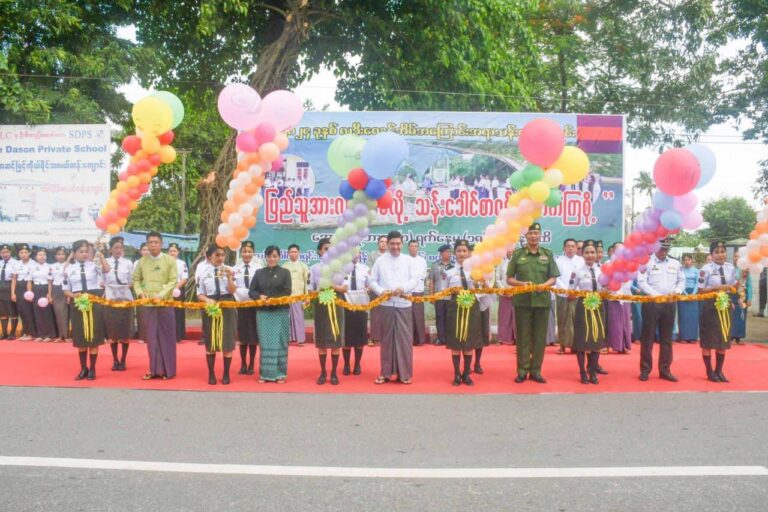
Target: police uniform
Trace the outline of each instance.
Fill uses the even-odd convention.
[[[453,261],[449,261],[447,264],[442,262],[442,253],[452,248],[448,245],[441,245],[438,250],[440,256],[440,260],[432,264],[429,274],[429,280],[432,284],[432,293],[436,293],[447,288],[447,274],[454,266]],[[435,343],[436,345],[445,344],[446,334],[448,327],[446,317],[447,305],[450,298],[443,298],[435,301],[434,303],[436,322],[437,337]]]
[[[676,381],[670,370],[673,356],[672,339],[676,309],[674,302],[659,303],[648,302],[642,304],[642,318],[640,376],[641,380],[646,380],[652,369],[653,364],[652,351],[658,328],[658,340],[660,344],[659,359],[659,372],[662,379]],[[681,294],[685,285],[685,279],[680,262],[668,256],[663,260],[659,260],[656,254],[652,254],[646,268],[638,275],[638,284],[640,288],[646,295],[653,296],[676,294]],[[671,244],[669,240],[663,240],[662,247],[670,248]]]
[[[104,291],[101,287],[102,277],[102,269],[91,261],[79,262],[75,261],[68,266],[66,272],[66,280],[62,288],[74,294],[85,293],[96,296],[103,296]],[[74,346],[78,348],[89,348],[103,344],[105,340],[104,313],[101,305],[92,302],[93,331],[88,339],[84,329],[85,322],[84,315],[76,306],[72,308],[71,317],[72,339]],[[78,249],[73,247],[74,252]]]
[[[536,379],[541,379],[541,369],[543,361],[551,304],[550,291],[519,294],[513,296],[513,304],[515,308],[515,321],[518,339],[517,362],[518,382],[522,382],[527,374]],[[541,284],[560,275],[552,251],[540,246],[535,254],[526,246],[515,251],[510,259],[507,270],[507,277],[512,277],[519,281]],[[541,230],[540,223],[534,223],[528,230]]]
[[[15,302],[11,300],[11,286],[17,263],[14,258],[10,257],[9,258],[0,260],[0,321],[2,324],[2,333],[0,333],[0,339],[15,339],[16,330],[18,321],[17,316],[17,311]],[[6,244],[0,245],[0,250],[11,252],[11,247]],[[9,318],[11,323],[10,331],[8,331],[8,322]]]
[[[33,337],[37,337],[37,332],[34,320],[34,312],[32,302],[25,299],[24,295],[27,290],[27,283],[31,281],[32,261],[31,259],[25,262],[18,260],[15,267],[15,277],[16,284],[15,288],[16,304],[16,309],[21,319],[22,327],[22,336]],[[23,250],[32,251],[28,244],[20,244],[17,248],[17,254]]]
[[[720,350],[730,349],[729,334],[727,330],[723,337],[719,316],[715,306],[715,299],[700,301],[700,314],[699,318],[700,332],[700,344],[701,348]],[[725,285],[735,285],[738,280],[738,271],[731,263],[725,262],[722,266],[713,262],[705,264],[700,271],[699,288],[710,288]],[[730,319],[732,312],[730,306],[726,311]]]
[[[216,267],[212,265],[208,265],[198,281],[197,294],[205,296],[216,301],[231,301],[235,298],[228,290],[228,279],[222,267]],[[235,333],[237,325],[237,310],[233,308],[222,308],[223,334],[221,347],[216,347],[217,351],[221,351],[225,353],[232,352],[235,346]],[[203,312],[203,328],[206,344],[206,352],[210,354],[214,352],[211,333],[212,325],[212,318]]]
[[[606,346],[606,312],[602,303],[593,311],[588,312],[584,305],[584,297],[579,297],[576,303],[574,314],[574,326],[573,349],[576,353],[580,372],[580,377],[583,384],[590,382],[594,384],[598,383],[597,373],[600,371],[599,362],[600,351]],[[600,268],[595,261],[591,266],[586,264],[576,270],[571,288],[583,291],[598,292],[601,288],[599,281],[601,274]],[[590,241],[585,241],[583,248],[595,245]],[[584,366],[586,352],[587,367]]]

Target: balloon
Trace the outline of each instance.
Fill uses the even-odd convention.
[[[236,140],[236,146],[239,151],[246,152],[257,152],[259,148],[260,143],[253,131],[243,131],[237,135]]]
[[[339,190],[339,195],[345,199],[348,200],[352,199],[355,189],[351,186],[349,182],[344,180],[340,183]]]
[[[525,178],[522,171],[516,171],[509,176],[508,182],[511,188],[518,190],[524,187],[526,183]]]
[[[657,159],[654,165],[653,176],[658,188],[669,195],[678,196],[685,194],[693,190],[700,180],[701,174],[700,167],[698,161],[694,155],[686,150],[678,148],[674,148],[666,151]]]
[[[184,118],[184,113],[185,113],[183,104],[179,98],[171,92],[165,91],[158,91],[151,94],[150,96],[159,99],[168,105],[172,113],[172,123],[171,128],[175,128],[180,125]]]
[[[219,94],[217,103],[219,113],[224,122],[233,128],[240,130],[244,130],[253,128],[257,122],[262,101],[258,93],[248,85],[236,83],[226,86]]]
[[[612,280],[608,283],[608,288],[612,291],[617,291],[621,288],[622,284],[620,281]]]
[[[259,121],[271,123],[277,131],[285,131],[298,125],[303,115],[304,111],[301,99],[295,93],[285,90],[276,90],[264,97],[258,117]]]
[[[554,169],[545,170],[544,177],[544,182],[551,188],[557,188],[563,183],[564,177],[562,172],[558,169]]]
[[[46,308],[49,304],[49,302],[47,298],[46,297],[42,297],[38,299],[37,303],[40,308]]]
[[[230,238],[227,244],[227,246],[230,250],[234,251],[238,251],[240,247],[241,243],[235,238]]]
[[[228,218],[228,219],[227,223],[234,228],[242,224],[243,220],[242,216],[238,213],[231,213]]]
[[[124,138],[121,145],[122,149],[133,156],[141,147],[141,138],[135,135],[129,135]]]
[[[175,137],[174,131],[170,130],[160,135],[159,134],[158,139],[162,145],[168,145],[172,143]]]
[[[108,225],[108,223],[104,217],[99,217],[95,220],[95,224],[100,230],[104,231]]]
[[[675,197],[673,203],[674,205],[673,208],[682,214],[688,213],[695,209],[698,203],[698,198],[694,192],[690,192],[680,196]]]
[[[151,96],[146,97],[134,104],[132,111],[132,117],[136,127],[146,134],[155,135],[159,135],[171,129],[173,119],[173,115],[170,107],[160,99]]]
[[[382,180],[395,174],[400,166],[409,156],[409,148],[407,143],[404,138],[399,135],[392,132],[383,132],[376,135],[367,141],[361,153],[361,160],[362,166],[370,177]]]
[[[248,217],[253,213],[254,209],[253,205],[252,205],[248,202],[243,202],[238,208],[238,213],[244,218]]]
[[[369,178],[365,171],[361,168],[355,168],[350,170],[348,174],[347,179],[352,187],[356,190],[364,190],[369,181]]]
[[[680,213],[675,210],[668,210],[661,214],[661,224],[666,228],[670,230],[674,230],[681,227],[682,221],[682,217]]]
[[[171,145],[160,146],[159,155],[160,159],[162,163],[169,164],[175,161],[176,157],[176,151]]]
[[[598,282],[601,286],[605,286],[609,283],[610,279],[607,275],[601,273],[599,277],[598,278]]]
[[[563,175],[563,184],[568,185],[577,184],[587,177],[590,166],[589,158],[585,152],[579,148],[574,146],[566,146],[557,160],[552,165],[552,167],[560,170]]]
[[[379,179],[369,179],[369,180],[365,188],[365,193],[373,199],[379,199],[384,196],[387,191],[386,187],[383,181]]]
[[[665,210],[672,209],[674,205],[674,198],[660,190],[654,190],[652,197],[652,202],[653,206],[661,210]]]
[[[335,139],[328,148],[327,157],[328,162],[333,172],[343,179],[346,179],[351,169],[361,167],[361,153],[367,141],[361,137],[354,135],[343,135]]]
[[[279,147],[281,151],[285,151],[289,145],[289,139],[284,133],[278,132],[275,136],[273,142]]]
[[[716,165],[716,159],[714,153],[707,147],[699,143],[695,143],[684,147],[683,149],[688,151],[695,156],[699,164],[701,174],[695,188],[698,189],[709,183],[715,173]]]
[[[269,142],[273,142],[277,133],[274,127],[271,123],[263,122],[258,124],[253,132],[258,144],[263,144]]]
[[[141,140],[141,146],[144,151],[148,153],[154,153],[158,152],[161,146],[160,142],[156,136],[149,134],[144,134]]]
[[[537,202],[541,203],[547,200],[550,194],[550,189],[548,185],[542,180],[540,181],[536,181],[529,185],[529,192],[531,199]]]
[[[280,151],[277,145],[273,142],[268,142],[261,145],[258,150],[259,155],[262,160],[265,161],[271,162],[277,159],[280,155]]]
[[[539,166],[528,164],[522,171],[522,176],[524,180],[525,185],[529,185],[535,182],[543,179],[545,174],[543,170]]]
[[[526,124],[521,131],[519,137],[519,148],[522,155],[526,160],[542,167],[548,167],[557,161],[562,152],[565,145],[565,138],[561,127],[555,122],[551,120],[542,118],[538,118],[531,121]],[[564,170],[559,166],[554,166],[559,169]]]
[[[218,234],[228,238],[232,235],[233,231],[233,227],[228,224],[224,223],[223,223],[218,226],[218,231],[217,229]]]
[[[688,230],[694,230],[701,226],[703,222],[703,217],[701,213],[695,210],[694,210],[684,215],[681,222],[681,228]]]
[[[34,298],[34,293],[31,291],[26,291],[23,296],[25,300],[29,301],[31,302]]]
[[[377,209],[387,210],[391,207],[393,202],[393,198],[391,192],[387,191],[377,202]]]

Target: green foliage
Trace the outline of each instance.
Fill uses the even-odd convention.
[[[635,179],[633,186],[637,190],[641,193],[647,194],[650,199],[656,187],[655,183],[649,171],[641,171]]]
[[[674,236],[672,244],[676,247],[691,247],[695,248],[701,245],[707,247],[709,242],[702,237],[700,232],[681,231],[680,233]]]
[[[704,220],[709,226],[701,230],[701,237],[706,241],[719,240],[727,241],[739,238],[747,238],[755,223],[755,212],[743,197],[721,197],[716,200],[710,201],[704,204],[702,212]]]

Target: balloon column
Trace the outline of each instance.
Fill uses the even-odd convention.
[[[749,240],[745,246],[738,249],[739,258],[737,262],[738,269],[747,270],[754,276],[760,274],[765,267],[768,267],[768,199],[763,207],[756,215],[757,222],[754,229],[749,236]]]
[[[333,171],[343,179],[339,189],[340,195],[348,201],[347,208],[339,220],[339,225],[331,238],[331,246],[321,259],[319,288],[325,289],[333,285],[341,285],[346,277],[353,269],[353,260],[360,252],[359,244],[370,232],[370,226],[377,216],[377,209],[388,209],[392,203],[392,196],[389,188],[392,182],[391,177],[409,156],[408,143],[399,135],[388,131],[377,135],[368,140],[352,135],[345,135],[336,139],[329,148],[327,156],[329,164]]]
[[[652,206],[645,210],[639,219],[634,224],[632,232],[624,238],[624,247],[617,250],[609,261],[602,265],[600,278],[601,284],[614,291],[618,290],[624,282],[635,279],[638,273],[649,260],[651,255],[659,250],[661,239],[678,232],[681,228],[692,230],[698,228],[703,221],[701,213],[697,210],[698,198],[695,191],[708,183],[714,175],[716,165],[714,154],[703,145],[695,144],[682,148],[669,149],[660,155],[654,165],[653,174],[657,189],[652,196]]]
[[[508,206],[500,211],[497,220],[486,228],[483,240],[476,245],[472,257],[465,261],[464,268],[475,281],[491,278],[495,266],[503,260],[507,250],[514,249],[521,235],[526,233],[529,226],[541,215],[543,206],[557,207],[562,199],[559,186],[580,183],[589,173],[589,158],[579,147],[565,145],[565,136],[559,125],[551,120],[539,118],[531,121],[524,126],[519,136],[519,146],[522,156],[530,163],[524,168],[513,173],[509,179],[510,186],[516,190],[508,199]]]
[[[130,214],[138,205],[138,201],[149,189],[152,178],[157,174],[159,165],[171,163],[176,159],[176,151],[171,144],[174,139],[173,129],[181,123],[184,117],[184,108],[178,97],[168,91],[158,91],[134,104],[132,111],[132,118],[137,130],[135,135],[126,136],[121,143],[122,149],[132,156],[126,170],[120,173],[118,182],[95,222],[98,228],[112,235],[116,234],[124,228]]]
[[[223,89],[218,98],[218,109],[223,121],[233,128],[241,130],[236,139],[238,162],[231,179],[221,215],[215,242],[220,247],[238,251],[242,241],[248,237],[249,229],[255,226],[257,213],[263,202],[261,191],[267,173],[278,171],[283,167],[283,158],[281,154],[290,144],[284,132],[296,126],[303,116],[303,107],[300,99],[291,92],[282,90],[274,91],[262,99],[256,91],[246,84],[230,84]]]

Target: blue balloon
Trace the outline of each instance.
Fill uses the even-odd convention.
[[[372,178],[370,178],[364,190],[367,195],[372,199],[377,200],[383,196],[386,192],[387,187],[383,180]]]
[[[404,138],[399,135],[392,132],[383,132],[373,137],[367,141],[362,151],[361,156],[362,167],[371,178],[376,178],[382,180],[394,175],[402,163],[408,159],[409,155],[409,148],[407,143]]]
[[[675,230],[681,227],[682,221],[682,215],[677,211],[673,209],[662,212],[660,219],[660,222],[666,229],[671,230]]]
[[[347,180],[343,180],[339,186],[339,192],[340,196],[347,200],[352,199],[355,189],[351,186]]]
[[[655,190],[652,196],[652,203],[654,207],[660,210],[669,210],[673,208],[673,197],[665,193],[660,190]]]
[[[700,178],[695,188],[698,189],[704,186],[711,180],[715,173],[716,165],[716,158],[712,151],[707,147],[697,143],[686,146],[683,148],[693,154],[698,160],[700,167]]]

